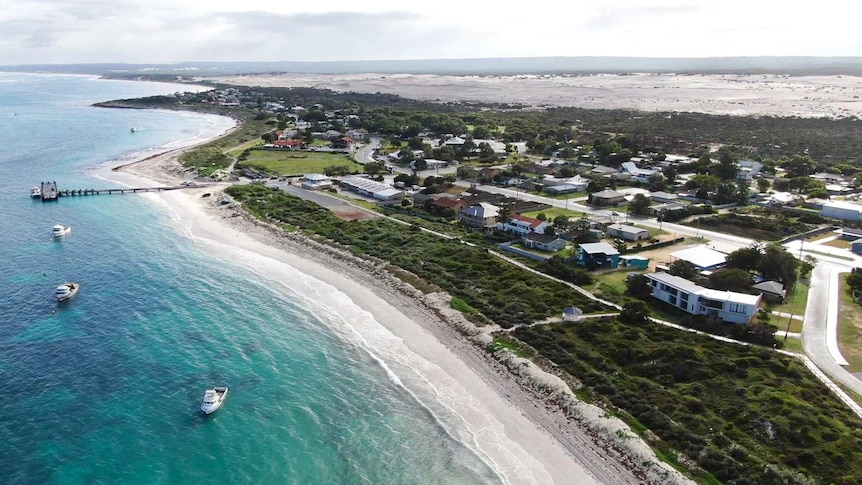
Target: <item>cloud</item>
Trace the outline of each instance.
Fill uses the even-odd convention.
[[[690,16],[704,12],[705,8],[698,5],[652,5],[630,6],[613,6],[601,7],[593,14],[588,16],[587,28],[594,31],[606,31],[629,27],[635,25],[649,26],[651,23],[653,26],[665,24],[672,17],[676,20],[681,16]]]

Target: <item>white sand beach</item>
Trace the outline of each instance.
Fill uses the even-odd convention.
[[[227,185],[217,185],[143,195],[169,214],[177,229],[214,256],[254,271],[264,278],[283,283],[297,277],[295,271],[338,289],[388,331],[387,342],[409,356],[407,366],[418,385],[417,399],[423,391],[440,401],[467,431],[458,438],[490,463],[511,484],[597,484],[692,483],[657,459],[651,450],[618,420],[606,417],[602,409],[577,401],[562,380],[512,355],[491,356],[481,347],[488,337],[449,307],[446,294],[425,295],[394,277],[381,266],[295,234],[286,234],[216,201]],[[117,167],[105,176],[116,182],[137,186],[178,184],[183,176],[177,160],[183,149],[176,149]],[[222,125],[208,134],[215,137],[228,125]]]
[[[629,109],[649,111],[696,112],[731,115],[821,117],[835,118],[862,115],[862,78],[851,76],[813,76],[718,74],[629,74],[464,76],[421,74],[381,74],[377,73],[333,75],[282,73],[278,74],[255,74],[206,78],[213,81],[246,86],[275,87],[313,87],[333,90],[337,92],[386,93],[424,101],[502,103],[522,104],[531,107],[573,107],[603,109]]]

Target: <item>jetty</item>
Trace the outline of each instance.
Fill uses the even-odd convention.
[[[56,201],[59,197],[86,196],[154,192],[192,188],[206,187],[208,184],[186,184],[174,186],[141,187],[139,188],[116,188],[94,189],[70,189],[60,190],[56,182],[41,182],[41,198],[43,202]]]

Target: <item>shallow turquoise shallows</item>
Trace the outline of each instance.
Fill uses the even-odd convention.
[[[405,389],[380,360],[331,326],[325,303],[332,295],[290,292],[258,277],[248,270],[226,265],[172,228],[170,217],[141,195],[63,198],[46,204],[29,198],[29,188],[44,180],[56,180],[61,189],[105,188],[116,185],[95,176],[100,168],[127,160],[174,141],[192,138],[209,128],[212,120],[196,115],[167,112],[92,108],[92,102],[170,93],[180,89],[176,85],[98,80],[90,77],[0,74],[0,357],[0,484],[451,484],[500,483],[499,474],[456,436],[440,414]],[[229,385],[227,403],[207,418],[198,409],[206,387]],[[67,280],[81,283],[81,291],[60,306],[53,297],[54,287]],[[61,241],[52,240],[51,227],[58,223],[72,226],[72,233]]]

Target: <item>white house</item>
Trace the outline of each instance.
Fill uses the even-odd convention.
[[[699,271],[711,271],[722,267],[726,265],[726,254],[703,245],[698,245],[680,251],[674,252],[669,255],[673,260],[683,260],[691,262]]]
[[[506,221],[497,223],[496,228],[501,231],[515,233],[519,235],[524,235],[533,232],[540,234],[544,234],[544,229],[550,225],[547,221],[543,221],[538,219],[522,216],[518,214],[514,214]]]
[[[301,186],[306,189],[313,190],[317,190],[329,188],[332,186],[332,179],[324,174],[307,174],[302,177],[302,181]]]
[[[749,323],[756,314],[763,296],[724,291],[714,290],[702,287],[686,279],[666,273],[652,273],[643,275],[650,281],[653,297],[683,310],[694,315],[705,315],[733,323]]]
[[[612,237],[619,238],[630,241],[637,241],[649,239],[649,230],[639,228],[634,226],[619,224],[611,224],[606,229],[607,234]]]
[[[824,217],[855,221],[862,220],[862,204],[843,201],[830,201],[824,203],[821,210],[820,215]]]
[[[619,171],[623,174],[629,174],[633,180],[642,183],[648,183],[651,176],[660,172],[650,169],[639,168],[634,162],[625,162],[621,164]]]

